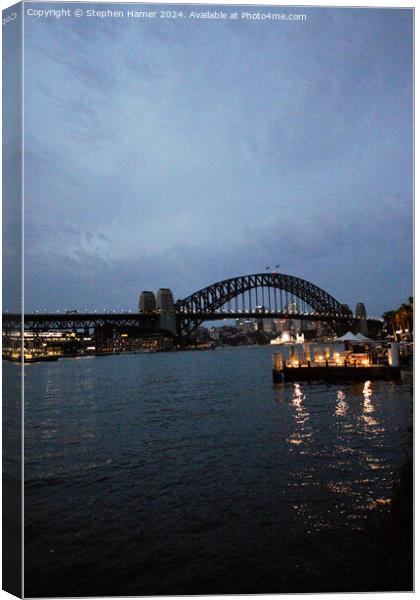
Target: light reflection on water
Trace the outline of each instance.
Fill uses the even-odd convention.
[[[347,412],[348,405],[345,400],[346,397],[344,392],[340,389],[337,393],[337,399],[338,401],[336,406],[335,413],[337,417],[342,417],[346,416]]]
[[[311,438],[311,430],[309,422],[310,416],[309,412],[303,404],[305,396],[299,383],[294,383],[294,386],[292,398],[292,404],[295,410],[294,416],[296,424],[296,429],[288,439],[289,444],[300,446],[305,443],[309,443]],[[300,451],[301,455],[306,453],[305,449],[301,449]]]
[[[313,548],[308,540],[338,530],[342,536],[361,527],[370,508],[387,505],[392,491],[393,475],[403,460],[410,421],[411,387],[409,383],[379,382],[338,386],[324,383],[271,384],[271,348],[246,348],[205,352],[123,356],[32,365],[26,376],[26,499],[28,596],[36,592],[55,596],[65,578],[68,594],[128,594],[248,591],[251,584],[237,588],[197,587],[194,583],[199,572],[220,583],[257,573],[256,556],[272,579],[280,576],[289,582],[296,564],[310,564],[315,570],[321,568],[318,557],[328,555],[328,561],[338,560],[346,545],[328,553],[327,545]]]
[[[340,514],[344,523],[353,528],[360,528],[358,521],[363,520],[363,511],[369,511],[377,507],[389,505],[392,487],[378,485],[379,482],[392,481],[390,459],[381,454],[387,443],[386,437],[387,431],[383,424],[389,417],[384,409],[384,396],[395,392],[395,382],[375,382],[367,381],[362,384],[348,384],[337,390],[337,386],[323,384],[293,383],[291,403],[294,409],[296,428],[287,441],[292,444],[300,445],[312,438],[311,456],[324,457],[329,453],[325,448],[318,448],[317,439],[324,427],[319,425],[318,415],[314,415],[314,428],[304,433],[303,425],[312,412],[316,397],[323,391],[325,399],[335,389],[334,415],[336,419],[336,440],[330,463],[325,470],[334,474],[334,479],[326,483],[326,487],[336,498],[333,505]],[[291,487],[305,487],[315,483],[322,476],[319,472],[309,475],[304,467],[299,474],[302,478],[301,483]],[[347,475],[357,467],[360,473],[375,472],[375,478],[365,477],[352,480]],[[307,504],[293,505],[301,517],[305,518]],[[310,519],[314,519],[314,509]],[[282,384],[285,389],[288,384]]]

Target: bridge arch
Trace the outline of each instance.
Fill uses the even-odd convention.
[[[312,308],[315,314],[324,316],[330,319],[334,317],[351,319],[353,315],[350,309],[321,288],[310,282],[300,278],[286,274],[274,273],[266,273],[247,275],[232,278],[217,282],[200,290],[181,300],[176,303],[176,313],[182,317],[182,328],[186,334],[193,332],[205,319],[208,314],[213,316],[228,303],[241,297],[243,303],[248,302],[248,312],[251,312],[251,303],[256,309],[256,304],[261,300],[261,305],[268,313],[281,313],[286,312],[284,303],[291,295],[291,299],[298,299],[305,305]],[[254,289],[256,293],[254,300],[251,293]],[[285,299],[281,293],[285,292]],[[261,292],[259,296],[257,290]]]

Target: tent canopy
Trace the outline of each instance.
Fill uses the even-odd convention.
[[[361,333],[357,333],[359,334],[356,334],[356,337],[361,341],[372,341],[372,340]]]
[[[356,334],[351,333],[353,332],[348,331],[347,333],[340,337],[336,339],[336,341],[340,341],[345,342],[345,341],[354,342],[373,341],[367,337],[360,333]]]

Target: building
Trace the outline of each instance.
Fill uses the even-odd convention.
[[[298,308],[297,303],[292,301],[288,301],[286,305],[286,309],[285,312],[289,314],[297,314],[298,312]]]

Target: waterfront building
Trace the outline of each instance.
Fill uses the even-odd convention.
[[[209,336],[211,340],[216,341],[218,341],[220,338],[220,331],[216,328],[212,327],[209,332]]]
[[[287,330],[288,330],[287,320],[285,319],[276,319],[274,323],[275,323],[275,327],[276,333],[281,333]]]
[[[263,331],[270,334],[273,333],[275,333],[275,324],[273,319],[264,319],[263,322]]]
[[[239,331],[244,332],[250,332],[255,330],[256,323],[254,319],[236,319],[236,326]]]

